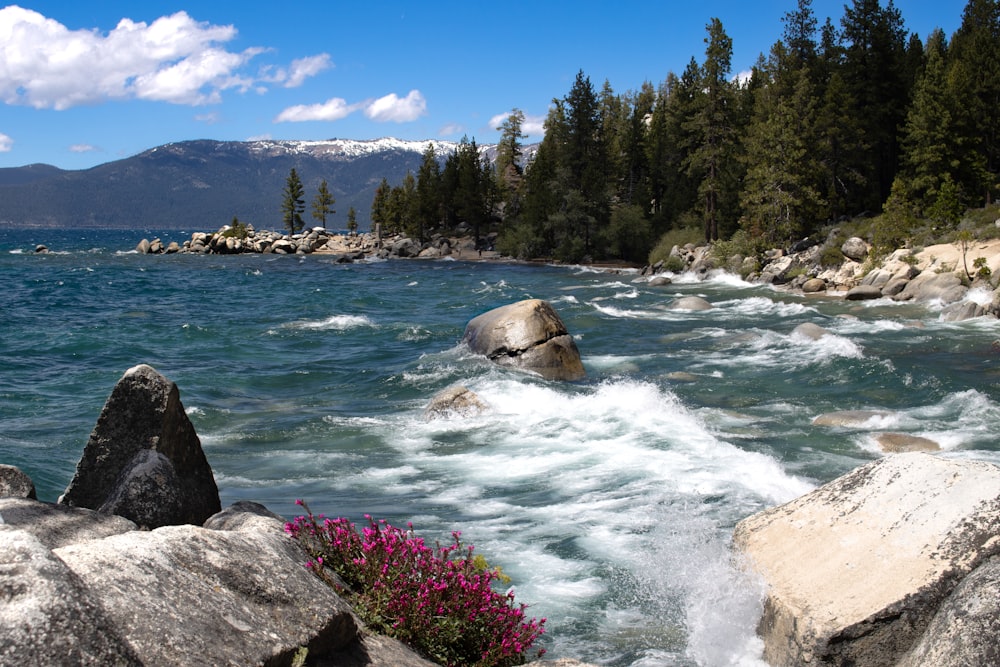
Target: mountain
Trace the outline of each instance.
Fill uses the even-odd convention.
[[[385,137],[377,140],[279,141],[268,140],[239,142],[197,140],[166,144],[128,158],[77,171],[66,171],[47,165],[0,169],[0,226],[78,228],[123,228],[213,230],[232,221],[234,216],[261,229],[281,229],[282,192],[290,170],[295,167],[304,185],[307,205],[306,220],[310,225],[309,204],[323,178],[336,199],[334,216],[327,223],[332,230],[345,227],[348,208],[354,206],[360,229],[368,229],[370,207],[375,190],[384,176],[392,184],[400,184],[408,171],[417,172],[427,146],[432,143],[442,158],[456,149],[458,143],[441,141],[404,141]],[[495,146],[481,146],[481,152],[488,157],[495,155]],[[528,156],[535,147],[525,147]]]

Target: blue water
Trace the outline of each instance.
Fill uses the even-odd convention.
[[[1000,417],[1000,324],[993,318],[946,324],[935,307],[788,294],[721,275],[702,282],[682,275],[670,287],[648,287],[635,272],[609,273],[577,267],[405,260],[341,265],[321,256],[144,256],[131,251],[142,237],[184,241],[182,233],[0,229],[0,461],[26,470],[44,500],[53,500],[64,490],[108,393],[127,368],[146,362],[175,382],[216,475],[223,503],[253,499],[286,516],[295,515],[294,499],[305,498],[315,510],[360,521],[365,512],[401,525],[410,520],[427,539],[448,540],[453,529],[512,577],[518,599],[549,619],[544,644],[551,657],[573,657],[605,665],[756,665],[761,648],[753,633],[761,601],[760,585],[734,567],[728,547],[733,525],[743,517],[796,496],[879,455],[874,432],[908,432],[940,442],[943,456],[1000,461],[995,429]],[[491,365],[460,346],[465,324],[478,313],[525,298],[547,299],[558,310],[581,351],[589,379],[579,383],[556,383]],[[491,406],[474,418],[426,421],[423,409],[433,394],[456,383],[470,387]],[[880,409],[891,414],[855,428],[818,428],[811,420],[822,412]],[[680,295],[701,295],[716,306],[707,312],[671,311],[665,305]],[[832,333],[816,341],[791,333],[802,322],[818,323]],[[35,255],[37,242],[54,251]]]

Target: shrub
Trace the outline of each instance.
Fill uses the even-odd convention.
[[[459,532],[454,532],[452,545],[431,549],[414,532],[411,524],[406,531],[365,515],[370,524],[360,532],[345,518],[329,519],[312,513],[303,501],[296,501],[308,511],[284,526],[287,533],[301,542],[312,558],[306,565],[347,598],[363,621],[373,630],[400,639],[443,666],[504,667],[523,664],[530,647],[543,634],[545,619],[525,619],[525,604],[515,606],[513,590],[504,594],[493,590],[492,583],[505,577],[473,553],[473,547],[461,545]]]
[[[703,240],[702,234],[699,230],[692,228],[685,228],[683,227],[674,229],[663,234],[658,240],[656,245],[650,253],[647,261],[650,265],[655,264],[660,261],[667,261],[670,256],[670,252],[674,246],[682,247],[689,243],[696,244]]]
[[[241,239],[246,239],[249,234],[249,228],[244,222],[239,221],[237,217],[234,217],[228,229],[221,233],[221,237],[229,237]]]
[[[838,245],[825,245],[821,251],[819,258],[820,265],[827,268],[833,268],[841,266],[846,259]]]

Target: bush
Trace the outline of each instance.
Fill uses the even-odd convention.
[[[703,236],[700,230],[693,228],[677,228],[664,233],[659,239],[656,245],[650,253],[648,259],[648,264],[653,265],[660,261],[667,262],[671,251],[674,246],[682,247],[688,243],[697,244],[703,241]]]
[[[473,546],[463,547],[456,531],[451,545],[432,549],[413,533],[412,524],[406,531],[366,516],[370,524],[359,534],[354,525],[345,518],[331,519],[313,515],[303,501],[296,501],[308,511],[285,525],[286,532],[301,542],[312,558],[306,565],[347,598],[363,621],[373,630],[400,639],[443,666],[504,667],[523,664],[530,647],[543,634],[546,618],[525,620],[525,604],[515,606],[513,591],[502,594],[492,589],[494,580],[504,580],[504,575],[473,554]]]

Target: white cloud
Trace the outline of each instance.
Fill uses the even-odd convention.
[[[306,79],[315,75],[333,66],[330,60],[330,55],[323,53],[319,55],[293,60],[289,68],[287,79],[283,85],[287,88],[292,88],[301,86]]]
[[[438,132],[438,136],[446,137],[447,136],[456,136],[465,133],[465,127],[460,124],[453,123],[443,126]]]
[[[233,25],[222,26],[196,21],[184,11],[161,17],[149,24],[124,18],[107,34],[94,30],[73,30],[34,11],[15,6],[0,8],[0,102],[61,110],[84,104],[93,104],[113,100],[141,99],[193,105],[218,102],[222,91],[229,89],[250,90],[259,84],[256,79],[240,72],[247,62],[267,49],[253,48],[238,52],[228,51],[222,46],[236,37],[237,31]],[[281,81],[297,85],[330,64],[326,54],[296,60]]]
[[[82,143],[80,144],[74,144],[69,146],[69,150],[74,153],[86,153],[100,150],[95,146],[88,144]]]
[[[6,134],[0,133],[0,153],[6,152],[10,152],[12,148],[14,142],[12,138]]]
[[[285,109],[275,118],[274,122],[333,121],[340,120],[357,110],[361,105],[349,105],[343,98],[333,98],[324,103],[309,105],[296,105]]]
[[[365,107],[365,114],[369,119],[379,122],[386,122],[390,121],[400,123],[413,121],[426,114],[426,101],[418,90],[413,90],[404,98],[400,99],[395,93],[391,93],[372,102]]]

